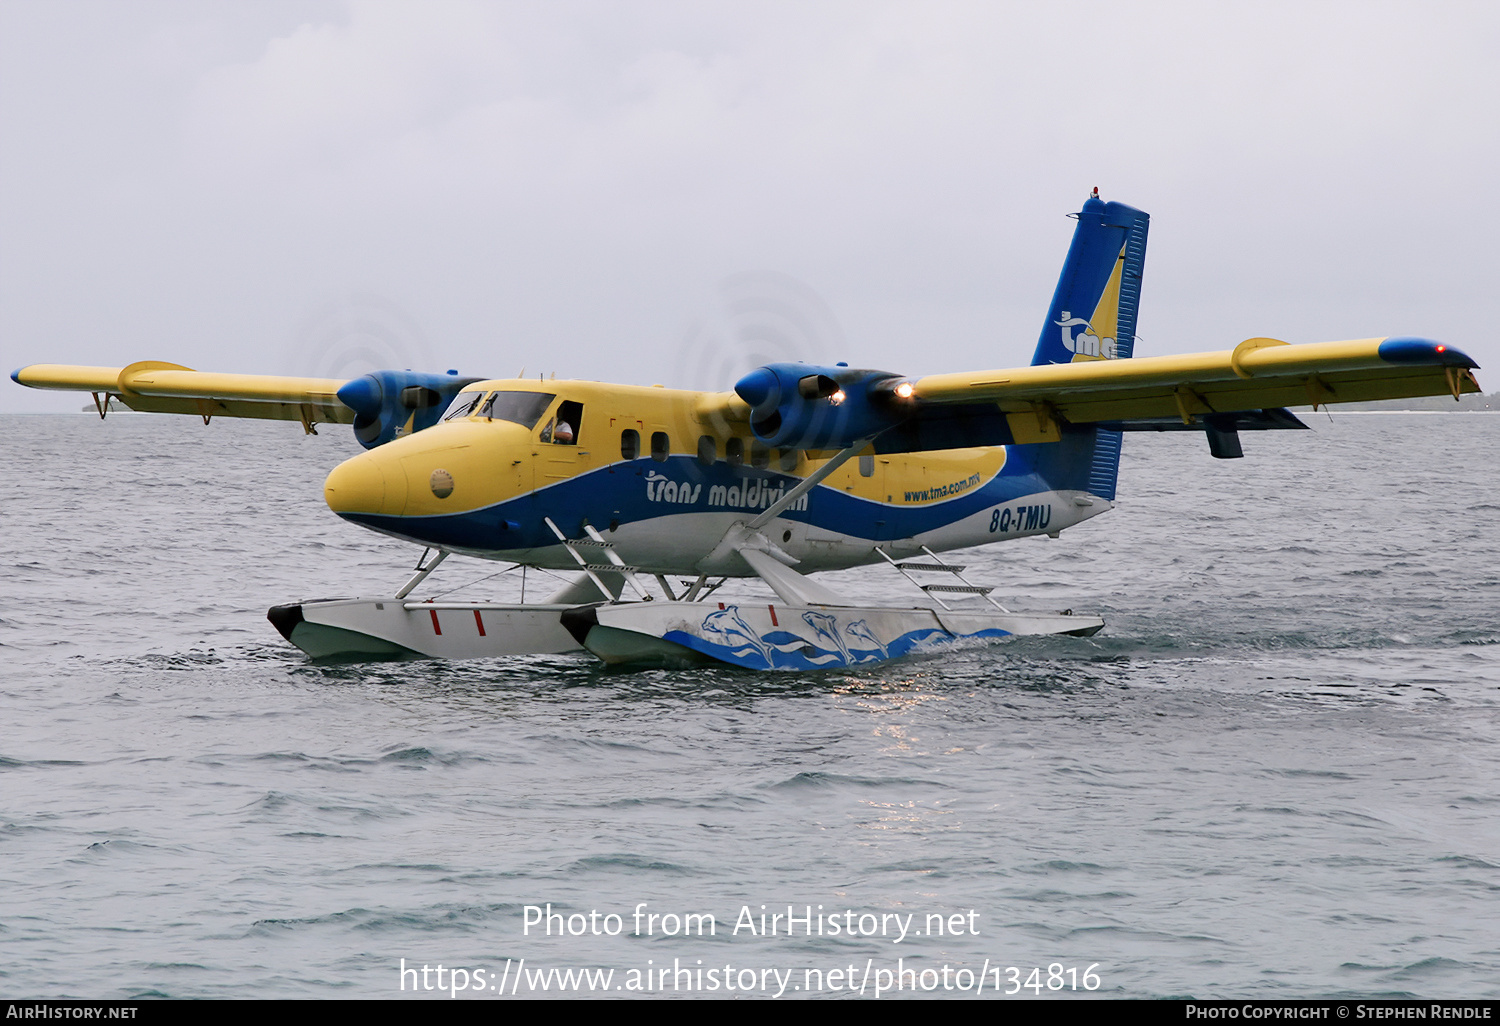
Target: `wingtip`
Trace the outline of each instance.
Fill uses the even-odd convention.
[[[1477,368],[1479,364],[1462,351],[1434,340],[1416,337],[1389,337],[1379,343],[1378,352],[1381,359],[1389,363],[1410,364],[1420,364]]]

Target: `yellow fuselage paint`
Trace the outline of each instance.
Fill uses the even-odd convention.
[[[628,431],[635,431],[641,458],[663,455],[704,457],[711,442],[714,461],[728,461],[731,448],[740,452],[745,466],[761,465],[783,474],[804,478],[834,454],[764,449],[754,438],[747,422],[722,416],[723,403],[704,403],[705,393],[584,381],[495,380],[472,385],[465,393],[542,392],[555,395],[533,426],[473,415],[452,419],[352,458],[331,472],[325,485],[325,499],[335,512],[417,517],[460,513],[489,507],[626,460],[622,440]],[[924,506],[961,494],[991,479],[1005,464],[1003,446],[876,456],[872,450],[838,468],[821,484],[873,502],[902,506]],[[565,402],[583,408],[572,444],[543,440]],[[664,435],[667,443],[653,450],[653,439]],[[432,475],[445,472],[436,491]]]

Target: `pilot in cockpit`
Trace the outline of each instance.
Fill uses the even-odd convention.
[[[549,420],[539,436],[540,442],[564,445],[576,445],[584,406],[577,401],[564,401],[559,406],[555,420]]]

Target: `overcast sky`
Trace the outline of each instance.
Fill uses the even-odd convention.
[[[1221,349],[1258,334],[1299,342],[1408,333],[1442,339],[1474,355],[1486,390],[1500,389],[1500,340],[1476,318],[1496,301],[1495,186],[1500,146],[1500,4],[1209,4],[631,2],[0,1],[0,364],[171,361],[206,370],[351,376],[381,364],[506,377],[519,372],[723,389],[752,356],[840,359],[913,375],[1028,363],[1080,203],[1092,187],[1152,214],[1137,355]],[[0,384],[0,412],[80,408],[81,399]]]

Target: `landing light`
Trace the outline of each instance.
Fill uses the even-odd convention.
[[[846,393],[841,389],[836,391],[829,397],[832,404],[837,405],[841,404],[846,399]]]
[[[895,389],[895,394],[902,399],[910,399],[914,393],[914,386],[909,382],[901,382]]]

